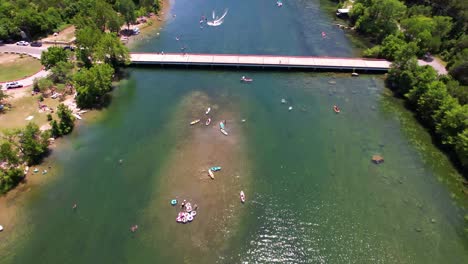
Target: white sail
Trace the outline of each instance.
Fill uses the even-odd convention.
[[[216,20],[223,20],[226,15],[227,15],[228,11],[228,9],[226,9],[222,16],[218,19]]]

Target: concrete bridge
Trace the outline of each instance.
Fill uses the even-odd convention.
[[[292,69],[315,70],[338,71],[382,72],[386,72],[390,68],[391,62],[379,59],[350,58],[328,57],[285,56],[261,55],[216,54],[167,53],[130,53],[131,61],[132,65],[149,65],[195,67],[224,67],[247,68],[281,68]]]

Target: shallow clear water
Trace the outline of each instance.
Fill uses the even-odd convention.
[[[20,216],[22,228],[7,234],[13,238],[0,242],[0,256],[8,263],[316,263],[464,263],[468,261],[467,241],[464,229],[465,196],[453,201],[455,189],[448,181],[456,172],[430,142],[426,133],[385,89],[379,75],[370,75],[352,78],[347,74],[327,74],[292,72],[197,70],[183,70],[152,68],[132,68],[129,79],[116,91],[113,103],[99,122],[81,126],[71,139],[71,143],[53,155],[60,165],[59,175],[44,187],[33,191]],[[352,48],[342,31],[333,26],[332,18],[320,11],[320,1],[284,1],[283,8],[277,8],[274,1],[174,1],[166,26],[159,34],[145,40],[135,50],[177,52],[184,46],[188,52],[282,54],[328,56],[353,56]],[[170,167],[170,157],[181,152],[181,144],[189,144],[180,112],[186,111],[182,102],[195,91],[205,94],[222,109],[236,110],[238,119],[229,120],[229,125],[236,129],[246,142],[242,149],[247,161],[238,169],[244,173],[223,186],[223,202],[215,219],[204,218],[202,209],[196,222],[184,226],[173,223],[174,209],[168,205],[170,190],[165,189],[168,175],[164,168]],[[202,14],[209,17],[214,8],[219,15],[225,8],[230,8],[224,24],[216,28],[200,28],[198,22]],[[237,203],[239,187],[244,189],[248,200],[243,207]],[[386,161],[378,166],[369,162],[373,154],[382,154]],[[246,85],[239,82],[240,75],[253,76],[254,82]],[[127,228],[134,223],[139,223],[140,230],[133,235]],[[334,104],[340,105],[342,112],[336,115],[331,109]],[[75,201],[80,204],[75,213],[70,208]],[[326,31],[329,39],[322,39],[321,31]],[[179,166],[190,166],[181,159]],[[279,103],[284,97],[288,104]]]

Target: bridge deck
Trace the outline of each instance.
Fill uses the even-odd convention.
[[[375,59],[351,58],[319,57],[283,56],[257,55],[241,55],[219,54],[191,54],[171,53],[167,54],[149,53],[131,53],[131,63],[137,65],[153,64],[154,65],[168,65],[219,66],[242,67],[286,68],[320,69],[337,70],[386,71],[390,68],[390,61]]]

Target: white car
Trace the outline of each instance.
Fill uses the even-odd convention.
[[[29,44],[29,42],[24,41],[20,41],[16,43],[16,45],[23,46],[28,46]]]
[[[22,86],[24,85],[19,82],[9,82],[11,83],[7,83],[6,86],[7,89],[16,88],[24,87]]]

